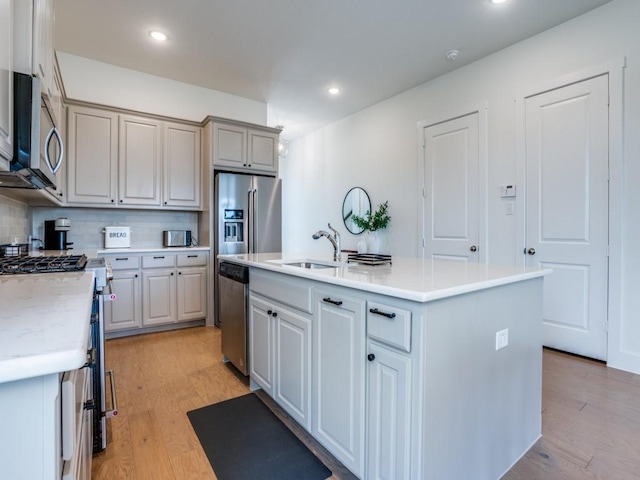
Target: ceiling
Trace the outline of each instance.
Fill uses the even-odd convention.
[[[268,103],[269,125],[284,125],[283,137],[289,140],[346,116],[582,14],[612,0],[508,0],[506,4],[494,5],[487,0],[267,0],[55,0],[56,28],[55,45],[57,50],[111,64]],[[151,29],[163,30],[169,39],[160,45],[147,36]],[[326,93],[329,86],[341,87],[341,94],[332,97]],[[448,60],[444,54],[453,48],[460,52],[455,60]]]

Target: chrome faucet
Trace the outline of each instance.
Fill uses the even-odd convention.
[[[334,249],[334,261],[339,261],[341,260],[340,256],[341,250],[340,235],[338,231],[331,227],[331,223],[328,223],[328,228],[333,232],[333,236],[329,233],[327,231],[321,230],[318,231],[312,235],[312,238],[316,240],[322,237],[326,237],[331,243]]]

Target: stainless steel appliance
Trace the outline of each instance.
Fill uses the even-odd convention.
[[[12,188],[47,189],[54,193],[56,186],[56,174],[61,166],[64,151],[62,137],[55,125],[51,107],[48,99],[41,91],[40,78],[14,72],[13,81],[14,95],[13,99],[14,103],[14,153],[9,172],[0,172],[0,186]]]
[[[214,246],[215,272],[219,272],[219,263],[217,256],[221,254],[235,254],[277,252],[281,251],[281,180],[271,177],[224,173],[217,173],[215,177],[215,237]],[[214,324],[222,327],[224,336],[224,326],[221,322],[219,308],[220,291],[216,282],[214,303],[215,307]]]
[[[92,449],[94,453],[104,450],[107,438],[106,419],[117,414],[117,402],[113,372],[109,372],[105,372],[104,343],[105,338],[103,321],[104,301],[116,298],[106,291],[112,279],[111,268],[104,258],[89,259],[84,255],[36,256],[19,255],[0,258],[0,275],[10,275],[81,271],[87,269],[93,270],[95,278],[91,317],[87,320],[91,323],[88,360],[85,366],[89,369],[87,378],[88,388],[86,395],[87,401],[81,404],[83,408],[91,410],[90,415],[83,413],[82,426],[87,425],[84,419],[90,416],[92,420],[86,428],[91,428]],[[86,380],[72,381],[70,387],[63,386],[63,390],[76,391],[74,399],[81,395],[81,387]],[[105,373],[110,375],[111,410],[106,409],[106,386]],[[67,410],[76,410],[76,401]],[[68,441],[67,450],[63,451],[63,459],[68,453]],[[64,437],[63,444],[68,440]],[[63,382],[69,377],[63,377]]]
[[[220,321],[224,326],[222,334],[222,351],[225,361],[229,361],[245,375],[249,375],[248,366],[248,345],[247,328],[249,268],[244,266],[222,261],[219,267],[218,287],[220,294],[220,303],[219,307]]]
[[[191,230],[164,230],[163,233],[163,245],[166,247],[188,247],[192,245],[192,234]]]

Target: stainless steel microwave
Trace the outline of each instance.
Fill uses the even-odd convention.
[[[9,172],[0,172],[0,186],[14,188],[47,189],[56,190],[56,175],[62,164],[64,150],[62,138],[54,122],[54,116],[48,99],[41,91],[41,83],[38,77],[14,72],[13,82],[14,94],[14,153]]]

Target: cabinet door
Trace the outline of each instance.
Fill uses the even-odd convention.
[[[193,267],[189,268],[183,268],[178,270],[177,285],[177,322],[204,319],[207,315],[207,304],[206,285],[207,269],[204,267]]]
[[[142,322],[143,326],[147,326],[161,324],[174,323],[176,318],[175,309],[176,287],[175,269],[151,269],[142,271],[143,285],[143,318]]]
[[[104,307],[105,311],[105,331],[109,332],[119,330],[137,328],[141,326],[141,280],[139,271],[114,271],[114,277],[112,283],[112,288],[117,298],[113,301],[105,301]]]
[[[69,106],[68,113],[67,202],[71,204],[115,204],[116,192],[117,164],[118,153],[117,146],[118,137],[117,126],[117,115],[111,112],[90,108],[75,106]]]
[[[252,295],[251,294],[249,308],[249,352],[250,374],[251,380],[257,384],[268,394],[273,397],[274,385],[274,376],[275,368],[274,363],[275,331],[275,321],[272,316],[273,308],[266,302]]]
[[[368,437],[367,447],[368,469],[368,477],[378,479],[400,479],[409,478],[410,464],[411,372],[411,360],[408,356],[369,341],[367,345],[368,359],[368,408],[367,415]]]
[[[312,433],[331,453],[358,476],[362,479],[364,472],[364,391],[365,383],[364,372],[366,360],[364,355],[365,339],[364,317],[365,305],[364,300],[344,295],[341,290],[316,289],[314,301],[315,311],[313,330],[314,360],[314,395]]]
[[[34,0],[33,21],[33,45],[32,72],[41,79],[42,91],[51,97],[53,90],[54,21],[54,11],[53,0]]]
[[[119,127],[118,195],[120,205],[137,205],[160,206],[160,178],[162,151],[162,126],[161,122],[146,118],[125,115],[121,115]]]
[[[276,318],[276,357],[275,362],[276,368],[274,397],[277,403],[308,431],[310,430],[310,411],[311,403],[310,399],[311,359],[311,320],[279,306],[275,306]]]
[[[167,123],[164,132],[164,182],[163,205],[170,206],[200,208],[201,204],[201,129],[197,127]]]
[[[248,130],[248,151],[247,164],[251,169],[260,170],[267,172],[277,172],[278,163],[278,143],[279,135],[267,132],[263,132],[258,130]]]
[[[13,116],[12,61],[12,17],[11,0],[0,0],[0,157],[8,162],[4,163],[8,170],[8,163],[13,158],[12,134]]]
[[[247,129],[236,126],[221,124],[214,124],[213,131],[214,138],[212,147],[213,165],[225,167],[245,167],[247,162],[247,156],[246,147]]]

